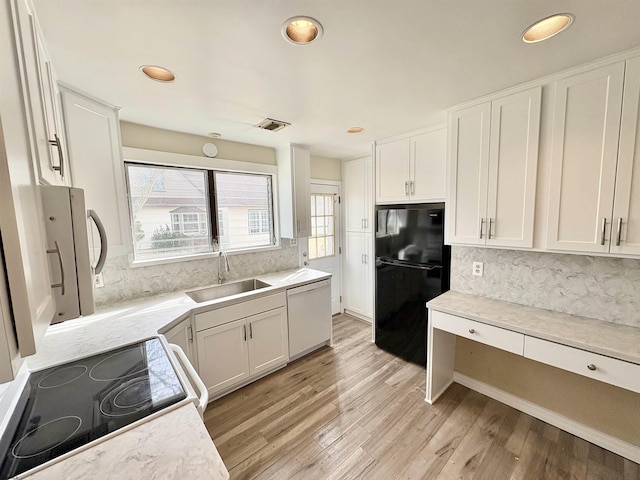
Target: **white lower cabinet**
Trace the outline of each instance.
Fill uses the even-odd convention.
[[[347,313],[354,313],[360,316],[371,319],[373,312],[373,291],[371,265],[372,257],[370,253],[371,234],[363,232],[346,232],[345,237],[344,281],[344,308]]]
[[[196,335],[198,372],[208,390],[211,400],[235,388],[258,378],[268,372],[287,364],[289,359],[288,350],[288,337],[286,308],[284,304],[274,309],[238,318],[240,304],[195,315],[196,327],[204,322],[198,320],[199,316],[224,318],[224,323],[198,331]],[[235,318],[230,318],[229,312],[235,312]],[[259,299],[250,302],[255,306]]]
[[[183,351],[192,365],[196,365],[195,351],[194,347],[193,334],[191,322],[191,317],[185,319],[178,324],[166,331],[162,332],[168,342],[168,343],[178,345]]]

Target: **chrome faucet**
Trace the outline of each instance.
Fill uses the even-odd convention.
[[[227,253],[220,249],[218,257],[218,284],[222,284],[224,280],[223,269],[224,267],[224,272],[226,273],[230,272],[230,266],[228,258]],[[224,264],[220,263],[223,256],[224,258]]]

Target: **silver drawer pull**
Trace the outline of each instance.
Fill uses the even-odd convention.
[[[474,334],[475,332],[476,331],[472,328],[468,330],[470,334]]]
[[[590,371],[594,371],[596,370],[596,366],[593,364],[588,364],[587,367]]]

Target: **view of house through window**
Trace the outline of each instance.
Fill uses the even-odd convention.
[[[220,246],[223,250],[274,245],[273,209],[271,179],[270,175],[249,174],[214,171],[214,187],[216,194],[216,205],[224,220],[224,228],[218,230]]]
[[[213,252],[213,232],[217,232],[220,248],[224,250],[234,250],[274,244],[274,235],[271,181],[271,175],[236,173],[174,167],[135,164],[126,162],[126,166],[134,247],[135,260],[149,260]],[[211,216],[211,195],[215,196],[216,214]],[[214,192],[209,191],[209,185],[214,185]]]
[[[318,259],[335,255],[335,237],[334,224],[335,220],[334,205],[334,194],[321,194],[313,193],[311,196],[311,216],[312,236],[308,238],[308,246],[309,260]]]

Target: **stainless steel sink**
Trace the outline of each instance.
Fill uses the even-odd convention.
[[[185,293],[198,303],[205,302],[229,296],[256,290],[271,286],[268,284],[255,279],[246,280],[232,283],[218,285]]]

